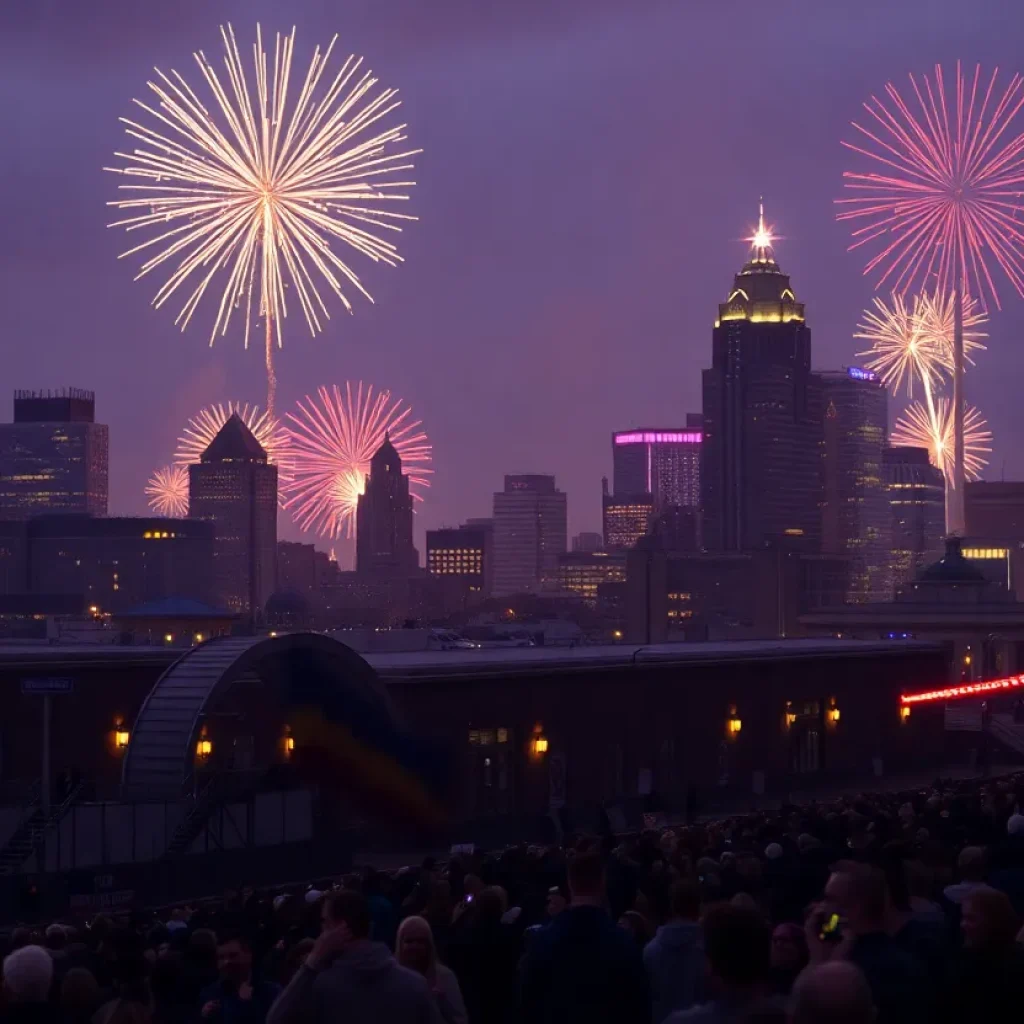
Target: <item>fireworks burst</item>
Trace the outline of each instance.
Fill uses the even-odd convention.
[[[150,507],[159,515],[168,517],[179,518],[187,516],[189,508],[189,478],[187,469],[180,465],[171,465],[156,470],[145,488]]]
[[[287,414],[293,477],[283,485],[284,507],[292,510],[295,521],[305,530],[314,529],[323,537],[353,536],[358,498],[363,492],[371,458],[387,434],[401,458],[414,498],[421,499],[418,490],[429,486],[431,447],[419,420],[411,420],[411,410],[385,391],[377,392],[359,382],[354,393],[351,385],[318,388],[318,401],[309,396],[297,403],[297,413]]]
[[[116,154],[124,166],[105,168],[129,179],[119,187],[129,194],[108,204],[129,214],[110,226],[155,234],[121,255],[146,254],[137,278],[163,267],[170,273],[153,298],[158,308],[180,289],[186,295],[174,323],[185,329],[207,291],[219,293],[210,340],[225,335],[236,309],[244,319],[246,347],[253,320],[262,318],[268,378],[268,409],[272,414],[276,384],[272,349],[282,343],[282,322],[288,311],[285,292],[290,289],[314,335],[330,315],[320,288],[325,285],[351,311],[347,285],[372,299],[355,272],[331,247],[337,241],[375,261],[395,265],[402,260],[395,245],[380,233],[401,231],[401,222],[416,218],[386,207],[406,199],[412,181],[402,180],[418,150],[404,149],[406,125],[383,126],[399,105],[396,89],[377,89],[378,79],[362,69],[362,58],[348,56],[334,75],[324,75],[338,36],[323,51],[317,46],[292,103],[288,104],[295,34],[277,35],[270,61],[258,25],[249,79],[232,26],[222,27],[225,81],[202,51],[193,54],[212,97],[206,104],[179,73],[156,71],[156,80],[147,83],[157,102],[134,101],[148,116],[148,124],[122,117],[127,133],[142,146]]]
[[[280,482],[287,479],[290,469],[288,433],[268,412],[261,412],[258,407],[231,401],[212,405],[203,409],[194,417],[190,418],[180,438],[173,458],[176,465],[185,466],[199,462],[203,453],[233,414],[237,413],[267,454],[269,463],[277,465]]]
[[[854,337],[871,343],[871,347],[857,354],[867,358],[866,366],[880,375],[885,384],[896,394],[905,383],[908,396],[912,397],[915,379],[923,385],[928,397],[942,381],[945,375],[952,374],[954,366],[953,346],[954,304],[950,296],[917,295],[911,309],[900,293],[893,293],[888,304],[878,296],[873,299],[874,309],[865,310]],[[987,318],[974,299],[969,299],[964,306],[964,336],[965,358],[973,365],[972,353],[985,348],[982,339],[988,336],[978,328],[987,322]]]
[[[890,82],[885,89],[887,101],[874,96],[863,106],[870,118],[865,126],[853,121],[857,139],[842,145],[872,161],[877,171],[844,173],[846,187],[857,194],[838,200],[838,219],[855,221],[852,250],[881,239],[879,251],[867,262],[865,273],[880,271],[879,285],[891,280],[896,291],[903,292],[916,283],[945,295],[956,289],[1000,302],[987,260],[991,254],[1019,294],[1024,295],[1024,225],[1017,216],[1024,211],[1024,134],[1011,131],[1012,123],[1024,103],[1024,78],[1015,74],[1001,93],[997,89],[997,70],[985,82],[979,65],[972,75],[965,75],[958,62],[953,92],[947,94],[942,68],[936,65],[934,76],[910,77],[910,92],[917,103],[913,106]]]
[[[944,473],[948,486],[954,486],[953,462],[954,457],[952,405],[946,398],[936,399],[934,414],[919,402],[912,403],[897,420],[891,436],[891,445],[922,447],[928,449],[931,462]],[[978,479],[988,462],[987,456],[991,453],[992,435],[985,420],[975,408],[967,407],[965,418],[964,468],[968,479]]]

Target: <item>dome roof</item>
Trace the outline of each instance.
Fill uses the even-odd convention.
[[[983,584],[987,582],[984,573],[963,556],[961,548],[961,538],[951,537],[946,539],[946,551],[942,558],[923,569],[918,578],[918,582],[945,584]]]

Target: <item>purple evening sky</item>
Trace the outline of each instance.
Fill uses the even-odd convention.
[[[145,477],[169,458],[184,418],[211,401],[237,398],[264,403],[264,376],[260,349],[244,351],[237,333],[209,350],[202,317],[182,336],[172,324],[173,311],[149,307],[157,280],[132,283],[133,267],[116,259],[126,238],[104,228],[116,180],[100,171],[123,141],[117,117],[127,113],[154,65],[195,76],[193,49],[219,54],[218,24],[230,19],[247,46],[259,19],[266,30],[298,27],[298,56],[338,31],[344,51],[362,52],[385,83],[400,87],[413,140],[423,148],[413,206],[420,219],[401,240],[407,262],[396,270],[355,262],[378,304],[358,300],[354,317],[335,306],[328,331],[313,340],[293,315],[279,364],[281,410],[321,384],[363,379],[403,397],[422,418],[435,447],[435,481],[418,518],[419,529],[486,514],[504,472],[552,472],[569,495],[570,531],[599,528],[600,476],[610,471],[610,431],[637,425],[675,426],[700,407],[700,369],[709,363],[712,320],[740,263],[760,192],[780,235],[779,260],[808,309],[817,367],[832,368],[854,360],[852,331],[873,290],[833,213],[847,156],[838,144],[861,101],[892,79],[958,58],[1024,71],[1024,5],[1012,0],[862,0],[855,4],[805,0],[348,0],[173,0],[4,0],[0,8],[0,231],[0,343],[3,347],[0,414],[8,417],[13,388],[70,385],[96,389],[100,417],[111,427],[111,510],[141,515]],[[993,316],[990,345],[967,384],[996,433],[990,477],[1024,475],[1019,386],[1024,357],[1024,302],[1003,285],[1004,311]],[[282,517],[283,536],[301,536]]]

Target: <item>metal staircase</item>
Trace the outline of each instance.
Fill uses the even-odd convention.
[[[989,732],[991,736],[1005,746],[1013,750],[1020,755],[1024,755],[1024,723],[1015,722],[1013,714],[992,714],[989,723]]]
[[[50,830],[56,827],[75,802],[82,789],[82,783],[78,783],[58,804],[52,804],[49,812],[44,811],[40,801],[38,783],[33,789],[33,796],[26,814],[4,846],[0,850],[0,876],[15,874],[30,856],[41,851],[45,837]]]

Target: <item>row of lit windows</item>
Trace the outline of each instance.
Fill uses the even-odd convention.
[[[684,619],[691,618],[693,614],[692,610],[680,610],[672,609],[667,612],[668,619]]]
[[[692,594],[688,592],[671,592],[666,595],[669,601],[688,601],[692,599]]]
[[[176,537],[176,533],[164,531],[146,531],[143,535],[143,539],[166,539],[170,538],[172,539]]]
[[[431,557],[438,555],[467,555],[474,556],[478,558],[482,557],[482,551],[478,548],[432,548],[429,553]]]
[[[499,728],[495,730],[469,730],[468,738],[470,745],[491,746],[498,744],[506,744],[509,740],[509,730],[506,728]]]
[[[1002,559],[1007,558],[1009,554],[1009,550],[1005,548],[963,548],[962,553],[964,558],[977,560],[982,559]]]

